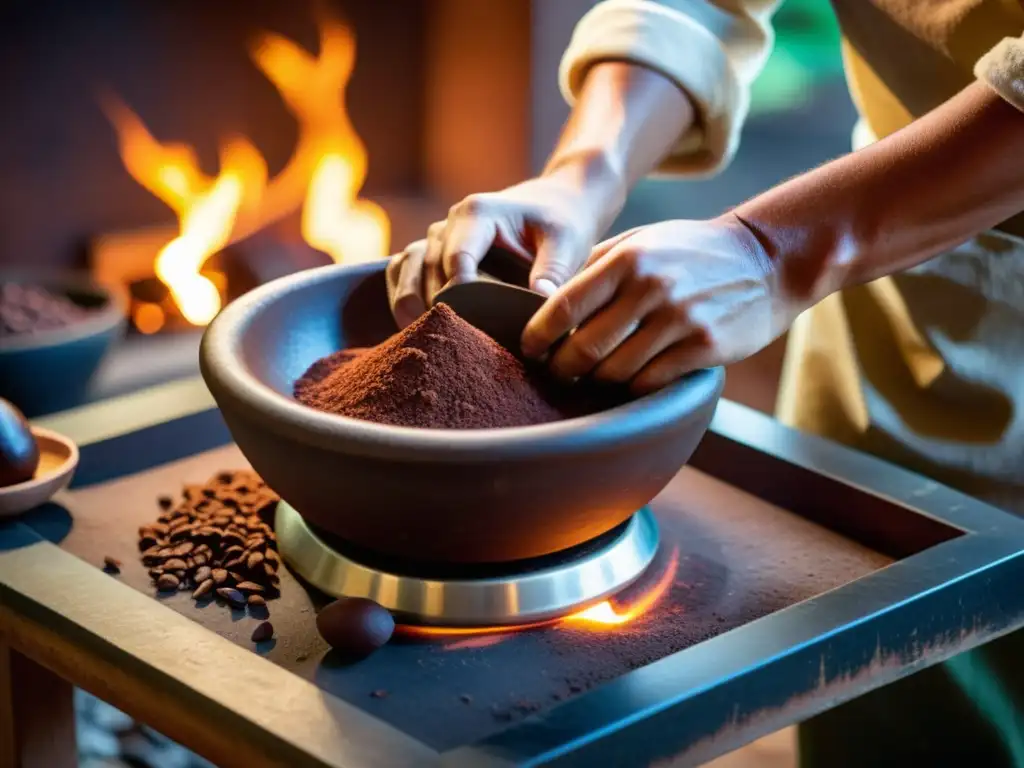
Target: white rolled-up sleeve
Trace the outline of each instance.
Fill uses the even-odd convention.
[[[986,83],[1004,99],[1020,110],[1024,112],[1024,36],[1017,38],[1005,38],[977,61],[975,68],[975,76]]]
[[[571,105],[576,99],[588,70],[597,63],[613,60],[633,62],[662,73],[687,93],[696,108],[698,121],[683,135],[658,169],[662,173],[700,177],[714,175],[728,164],[737,149],[740,132],[749,108],[751,84],[763,68],[774,42],[770,18],[782,0],[603,0],[588,12],[577,25],[560,65],[560,90]]]

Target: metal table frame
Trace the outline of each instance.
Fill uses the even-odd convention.
[[[281,668],[225,640],[60,549],[20,522],[0,526],[0,733],[0,765],[74,765],[39,739],[39,718],[68,710],[59,700],[76,684],[221,765],[343,766],[353,768],[412,766],[641,765],[675,757],[690,765],[701,762],[1016,629],[1024,623],[1024,521],[916,475],[819,439],[795,433],[754,411],[723,400],[710,431],[690,464],[779,506],[815,520],[901,560],[860,579],[669,656],[522,721],[485,740],[441,754]],[[42,422],[85,445],[204,411],[213,405],[200,380],[190,380],[60,415]]]

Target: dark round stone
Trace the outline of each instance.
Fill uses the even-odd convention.
[[[0,487],[12,485],[32,479],[38,466],[40,456],[38,446],[26,420],[22,413],[12,404],[0,397]]]
[[[374,601],[364,598],[342,598],[323,608],[319,613],[316,620],[318,630],[322,638],[341,656],[347,660],[354,661],[367,657],[387,642],[393,633],[395,625],[393,617],[389,612]]]

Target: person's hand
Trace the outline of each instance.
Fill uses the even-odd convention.
[[[532,179],[499,192],[473,195],[452,207],[447,220],[431,225],[426,239],[412,243],[390,261],[386,271],[389,297],[394,315],[400,327],[405,327],[425,311],[436,294],[449,283],[470,281],[477,278],[477,267],[492,245],[498,245],[523,257],[526,262],[533,261],[529,285],[534,290],[549,296],[578,271],[586,261],[608,215],[607,195],[596,185],[588,187],[576,179],[548,176]]]
[[[597,245],[583,270],[553,295],[530,321],[523,335],[523,352],[530,357],[544,357],[558,340],[570,333],[554,350],[549,362],[555,375],[569,381],[589,374],[598,380],[630,384],[635,393],[651,392],[693,370],[734,362],[755,353],[779,336],[803,309],[780,297],[773,267],[757,239],[738,219],[727,216],[711,221],[669,221],[634,229]]]

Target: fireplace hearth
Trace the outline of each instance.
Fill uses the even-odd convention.
[[[132,286],[139,330],[203,326],[210,307],[174,318],[167,313],[183,301],[154,267],[160,251],[183,232],[181,222],[209,217],[195,213],[215,185],[233,172],[245,181],[234,202],[207,205],[234,215],[234,222],[199,237],[208,253],[188,256],[185,271],[218,303],[278,273],[334,261],[373,259],[417,237],[463,195],[513,184],[530,173],[546,154],[566,113],[555,88],[555,67],[573,24],[590,3],[516,0],[486,4],[463,0],[409,0],[381,5],[348,1],[283,3],[267,0],[163,3],[103,0],[85,5],[50,0],[8,4],[0,28],[5,71],[20,73],[2,84],[0,103],[19,120],[5,121],[0,144],[0,255],[5,263],[89,267],[100,277]],[[331,249],[330,235],[342,240],[359,226],[339,226],[354,202],[382,210],[388,223],[369,235],[370,245]],[[336,231],[311,244],[305,214],[319,183],[319,207],[337,214]],[[346,84],[337,44],[347,32],[355,43],[350,78]],[[339,147],[349,165],[330,172],[316,163]],[[330,104],[331,83],[299,82],[326,73],[341,82]],[[296,95],[309,97],[318,115],[296,108]],[[309,131],[310,123],[326,120],[333,128]],[[335,60],[316,70],[317,56]],[[139,131],[152,143],[139,148]]]

